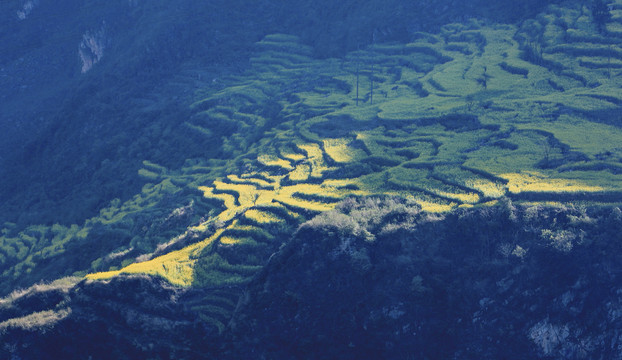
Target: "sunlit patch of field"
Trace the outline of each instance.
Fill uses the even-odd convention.
[[[241,184],[248,183],[253,184],[261,188],[266,187],[270,187],[273,185],[272,183],[262,179],[252,177],[252,174],[246,174],[250,176],[248,176],[241,178],[234,174],[227,175],[227,179],[233,183],[243,183]]]
[[[308,164],[298,164],[294,170],[290,172],[288,176],[290,180],[296,182],[300,182],[308,180],[309,177],[311,173],[311,166]]]
[[[311,59],[309,50],[294,36],[277,34],[260,41],[248,75],[242,76],[223,89],[210,93],[192,105],[198,116],[186,125],[201,136],[212,136],[216,129],[207,129],[208,119],[224,124],[239,123],[242,130],[227,140],[231,160],[190,162],[176,173],[146,161],[139,174],[150,183],[138,197],[124,203],[117,202],[102,211],[97,221],[106,224],[117,223],[130,214],[154,205],[164,196],[183,189],[200,190],[205,200],[218,205],[204,221],[190,229],[208,233],[217,222],[221,227],[202,241],[143,262],[128,265],[119,270],[88,275],[89,279],[107,278],[124,273],[144,273],[164,277],[177,286],[216,286],[245,284],[266,260],[261,253],[283,239],[273,234],[286,226],[294,227],[315,214],[333,209],[340,201],[350,196],[395,195],[409,198],[428,212],[447,212],[460,207],[490,206],[505,197],[525,201],[521,194],[544,194],[539,205],[566,204],[576,195],[587,204],[616,203],[615,193],[622,190],[622,131],[614,124],[622,100],[620,76],[610,76],[610,65],[622,62],[622,52],[587,40],[600,38],[570,10],[545,14],[543,61],[522,59],[524,29],[511,26],[489,26],[476,22],[443,27],[439,34],[407,44],[377,45],[350,54],[343,59]],[[275,100],[281,107],[282,123],[264,131],[262,138],[251,144],[245,133],[269,121],[247,109],[270,105]],[[232,307],[206,304],[203,317],[223,329]],[[575,43],[554,45],[562,32],[554,21],[558,17],[578,28],[569,28],[566,35]],[[606,25],[610,28],[620,27],[618,21]],[[612,57],[608,63],[602,55],[609,52]],[[360,92],[356,98],[357,72]],[[27,247],[19,249],[26,257]],[[279,95],[287,88],[287,97]]]
[[[323,178],[323,172],[330,170],[334,170],[334,168],[328,166],[324,160],[324,153],[321,149],[319,145],[314,143],[308,143],[304,144],[298,144],[298,147],[302,150],[307,153],[307,159],[311,168],[311,172],[310,176],[316,178]]]
[[[259,209],[251,209],[244,213],[245,217],[259,224],[266,224],[279,223],[285,221],[281,218],[280,218],[269,212],[263,211]]]
[[[173,285],[182,286],[190,286],[194,278],[194,265],[202,250],[221,235],[224,229],[219,229],[209,238],[180,250],[169,253],[151,260],[132,264],[120,270],[90,274],[86,276],[87,279],[94,280],[106,279],[123,274],[146,274],[163,277]]]
[[[500,177],[508,180],[508,191],[512,193],[528,192],[556,192],[560,193],[567,192],[593,192],[604,191],[605,188],[598,186],[593,186],[587,185],[578,180],[554,178],[551,178],[543,174],[536,172],[524,172],[520,173],[511,173],[501,174]]]
[[[355,149],[350,146],[351,140],[346,138],[342,138],[338,139],[327,139],[323,140],[323,148],[326,153],[331,159],[337,163],[346,163],[358,160],[365,156],[364,152],[359,149]]]
[[[418,199],[416,197],[415,202],[421,206],[422,210],[427,212],[434,213],[443,213],[448,212],[456,208],[456,203],[445,204],[429,201]]]
[[[468,179],[464,181],[466,185],[483,193],[485,197],[492,198],[497,198],[501,197],[505,195],[507,191],[507,187],[504,185],[480,178],[481,179]]]
[[[293,168],[290,161],[283,159],[273,155],[262,155],[257,159],[259,163],[265,166],[271,167],[273,166],[282,168],[286,170],[290,170]]]

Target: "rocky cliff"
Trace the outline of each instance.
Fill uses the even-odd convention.
[[[622,91],[622,0],[565,2],[518,22],[548,2],[443,1],[295,2],[251,1],[63,1],[29,0],[0,3],[0,48],[11,50],[0,56],[0,88],[5,128],[29,121],[28,128],[0,131],[0,147],[0,305],[0,358],[24,359],[57,358],[268,358],[451,358],[620,358],[620,245],[622,182]],[[72,20],[58,24],[64,13]]]
[[[422,213],[416,207],[397,202],[368,199],[362,202],[345,202],[335,212],[324,214],[302,226],[288,245],[273,257],[262,273],[253,281],[232,323],[232,332],[245,341],[235,342],[244,357],[267,358],[497,359],[540,358],[563,359],[620,359],[622,309],[620,279],[621,214],[619,208],[597,210],[504,206],[474,210],[462,210],[443,216]]]
[[[620,297],[622,211],[617,208],[584,208],[516,206],[509,201],[494,207],[460,210],[444,215],[424,213],[417,204],[395,198],[367,198],[342,202],[336,210],[321,215],[302,225],[244,290],[226,327],[220,330],[196,315],[202,300],[219,289],[178,289],[144,276],[116,278],[107,282],[81,282],[76,285],[59,284],[14,294],[2,302],[0,326],[5,353],[17,358],[135,358],[328,358],[352,359],[371,358],[469,359],[480,358],[620,359],[622,304]]]

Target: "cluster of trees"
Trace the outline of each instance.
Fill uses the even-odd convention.
[[[505,358],[528,357],[574,358],[583,344],[595,338],[616,339],[615,320],[607,317],[607,309],[618,296],[615,291],[620,268],[622,213],[618,208],[520,206],[503,199],[498,206],[462,209],[443,215],[426,214],[415,204],[396,198],[348,199],[333,212],[321,215],[302,225],[292,240],[274,256],[261,274],[252,282],[232,324],[238,340],[233,347],[238,355],[259,354],[275,359],[309,356],[321,358],[448,358],[460,354],[465,358]],[[528,337],[545,317],[556,324],[571,324],[579,335],[544,350]],[[588,357],[611,356],[618,350],[595,346]]]
[[[594,23],[596,24],[597,28],[600,33],[605,33],[606,29],[605,24],[611,20],[611,16],[608,5],[602,0],[593,0],[591,6],[592,15]]]

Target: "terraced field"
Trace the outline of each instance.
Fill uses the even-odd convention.
[[[586,8],[552,8],[519,27],[472,22],[445,26],[439,34],[416,34],[409,44],[378,44],[350,54],[343,59],[311,59],[311,51],[295,37],[281,34],[270,35],[257,44],[251,67],[244,75],[219,79],[217,84],[201,83],[200,99],[192,106],[194,115],[184,123],[208,148],[215,137],[225,139],[221,159],[189,159],[181,169],[168,169],[146,162],[141,174],[150,183],[132,202],[110,205],[100,216],[71,231],[85,236],[94,223],[117,223],[130,213],[149,207],[150,196],[200,191],[203,201],[216,209],[154,252],[140,255],[138,263],[128,256],[123,268],[87,275],[88,279],[105,279],[122,274],[143,273],[161,276],[178,286],[201,286],[213,289],[213,296],[200,302],[202,318],[221,329],[225,326],[245,285],[302,220],[331,209],[345,197],[384,194],[408,197],[432,213],[488,204],[504,197],[519,201],[593,205],[622,203],[622,1],[611,2],[613,16],[604,34],[598,32]],[[124,244],[114,251],[128,249]]]

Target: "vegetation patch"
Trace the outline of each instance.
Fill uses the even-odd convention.
[[[286,237],[282,233],[292,230],[311,215],[332,210],[345,198],[372,195],[398,195],[420,205],[425,212],[444,212],[461,207],[480,207],[507,196],[528,201],[558,201],[565,204],[580,196],[582,201],[612,203],[621,190],[620,168],[622,135],[613,118],[622,101],[619,92],[621,77],[616,75],[621,52],[604,36],[583,21],[576,9],[549,10],[536,23],[526,22],[519,27],[473,23],[444,26],[438,34],[418,34],[411,44],[378,44],[352,52],[341,59],[318,59],[293,35],[273,34],[258,42],[246,71],[202,87],[184,120],[189,134],[197,134],[219,148],[206,157],[194,156],[172,169],[147,160],[137,167],[145,186],[135,196],[111,202],[82,224],[32,226],[2,225],[0,236],[0,271],[13,284],[27,284],[41,274],[58,277],[73,274],[101,280],[121,274],[143,273],[161,277],[178,286],[237,286],[247,283]],[[60,269],[70,252],[83,248],[90,254],[80,264]],[[222,325],[226,318],[217,310],[205,307],[206,317]],[[562,22],[576,42],[563,44]]]
[[[515,173],[501,174],[500,176],[508,181],[507,187],[509,192],[513,193],[528,192],[556,192],[560,193],[575,192],[596,192],[603,191],[605,188],[598,186],[589,186],[577,180],[568,179],[552,178],[547,177],[546,175],[534,172],[526,172],[524,173]]]

